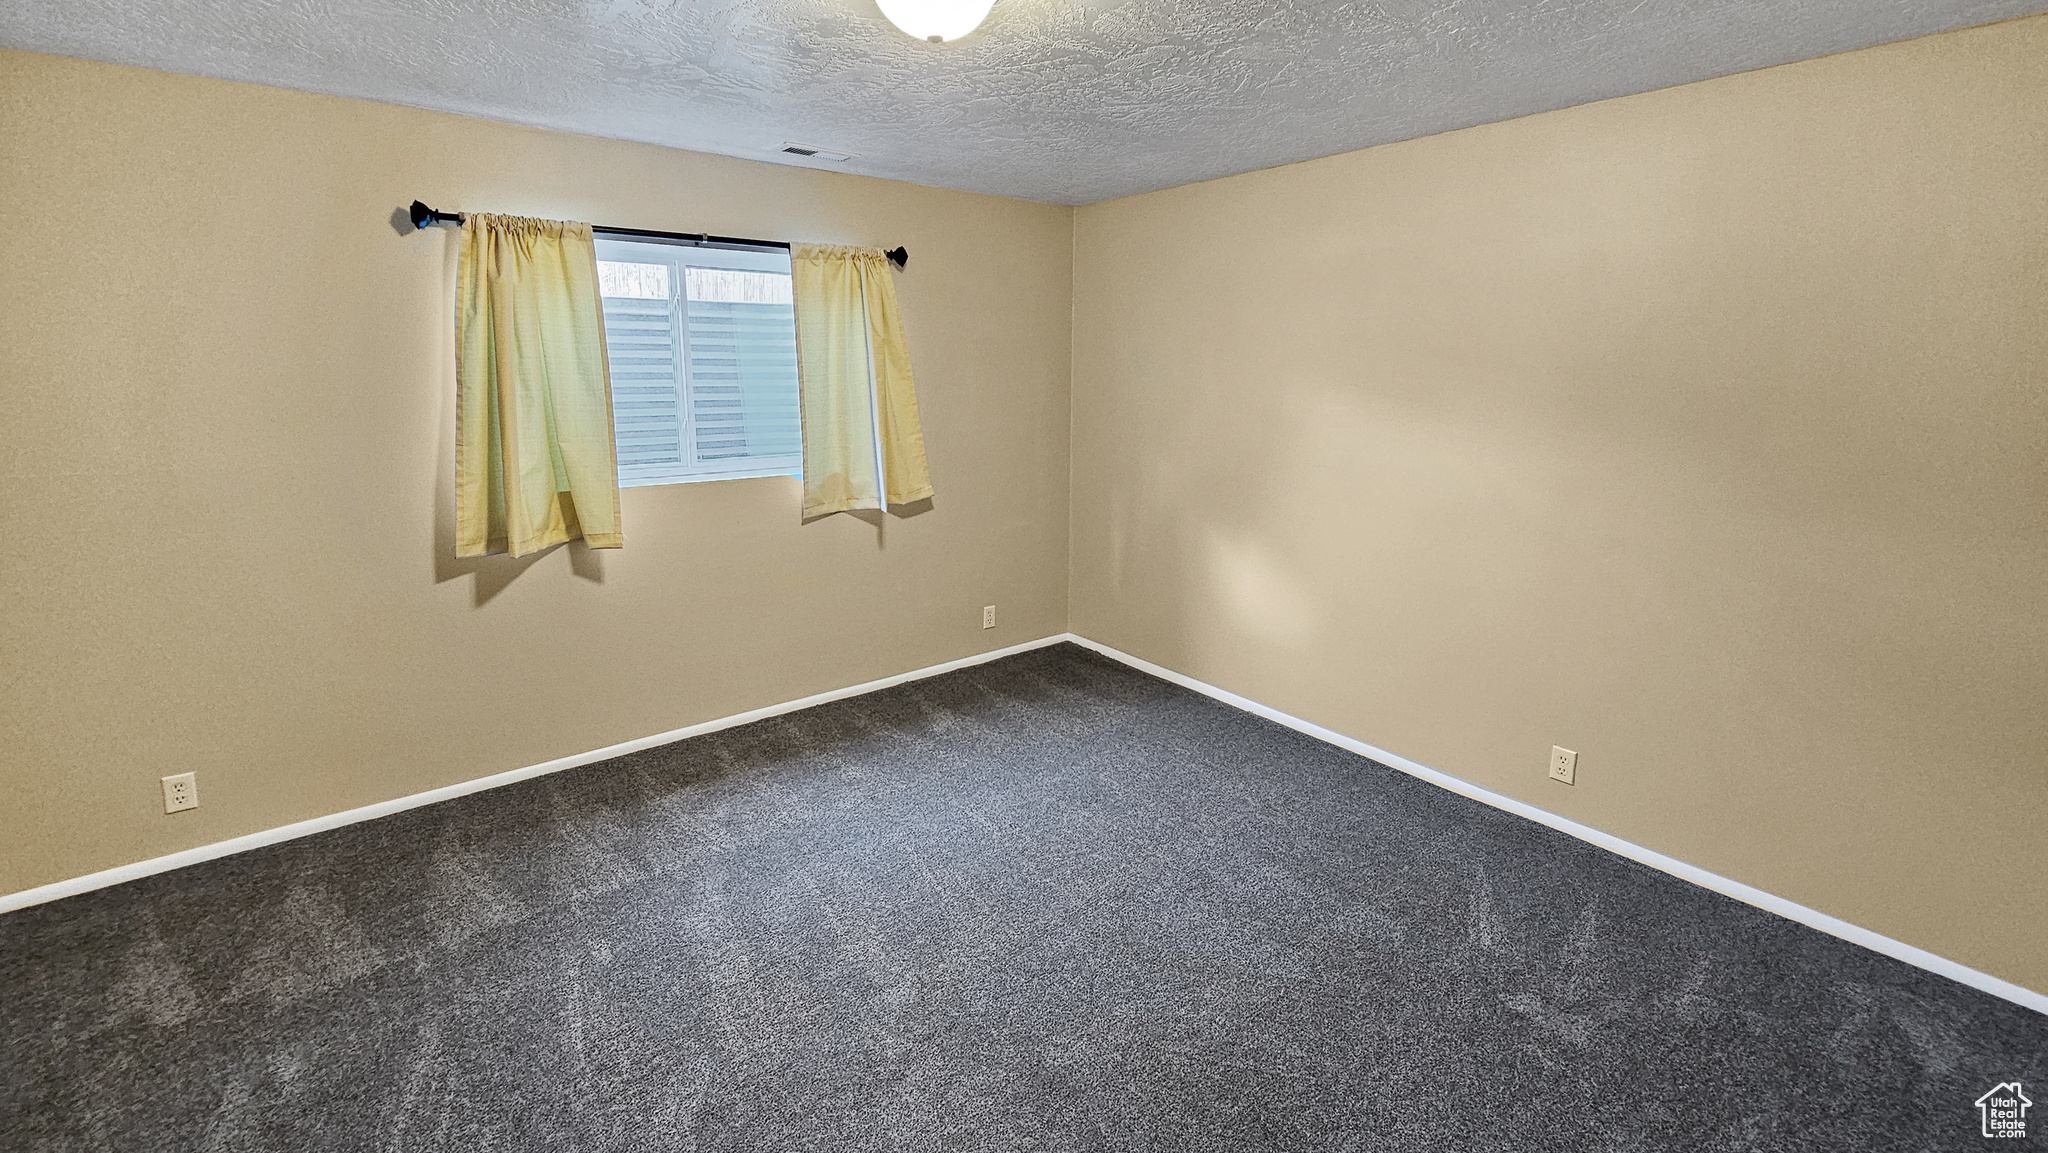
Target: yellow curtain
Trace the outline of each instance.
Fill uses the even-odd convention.
[[[803,427],[804,517],[913,502],[932,496],[907,347],[886,257],[880,249],[798,244],[791,251]]]
[[[594,549],[622,545],[611,398],[592,230],[588,224],[470,213],[462,225],[457,324],[457,555],[466,557],[505,552],[520,556],[581,536]]]

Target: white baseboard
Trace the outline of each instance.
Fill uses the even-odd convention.
[[[968,667],[1058,643],[1068,637],[1061,634],[955,660],[582,753],[234,838],[1,896],[0,913],[11,911],[226,856],[612,758],[693,737]]]
[[[1063,638],[1139,670],[1265,718],[1478,801],[1521,816],[1682,879],[1775,914],[2047,1015],[2048,996],[1732,879],[1711,872],[1449,774],[1085,638],[1069,634]]]
[[[1075,643],[1126,665],[1412,775],[1459,794],[1528,819],[1698,885],[2047,1015],[2048,996],[1593,828],[1072,633],[1063,633],[534,765],[235,838],[30,889],[0,897],[2,913],[603,760],[1065,642]]]

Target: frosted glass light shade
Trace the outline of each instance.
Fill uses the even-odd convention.
[[[994,0],[877,0],[878,7],[887,18],[902,31],[917,38],[936,42],[956,40],[974,30],[985,18]]]

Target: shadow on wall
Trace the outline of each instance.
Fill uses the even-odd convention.
[[[599,585],[605,580],[602,552],[590,548],[580,539],[520,557],[497,555],[478,557],[456,557],[452,507],[445,511],[437,511],[437,527],[434,551],[436,584],[468,575],[473,576],[473,607],[482,607],[511,585],[521,575],[544,559],[559,551],[567,551],[571,573]]]
[[[496,597],[527,571],[554,553],[566,550],[571,573],[599,585],[605,581],[604,550],[595,550],[579,539],[518,558],[505,555],[457,557],[453,483],[454,432],[451,420],[443,419],[433,545],[434,578],[436,585],[465,576],[473,576],[473,605],[480,608]],[[903,520],[930,512],[935,507],[931,497],[907,504],[891,506],[887,513],[873,509],[853,510],[846,514],[874,527],[876,551],[886,551],[886,526],[890,515]],[[810,524],[825,519],[821,517],[803,523]]]
[[[440,482],[437,486],[433,556],[436,585],[468,575],[474,577],[473,605],[480,608],[496,597],[527,571],[556,552],[566,551],[571,573],[598,585],[605,581],[604,550],[593,550],[581,538],[522,557],[501,556],[457,557],[453,487],[453,421],[443,421]],[[934,510],[933,500],[927,499],[890,507],[887,514],[877,509],[852,510],[847,514],[874,527],[876,551],[886,551],[886,525],[890,515],[904,520]]]
[[[886,526],[889,514],[904,519],[926,514],[934,508],[933,499],[928,497],[911,503],[889,506],[886,512],[880,509],[856,509],[803,519],[802,524],[809,525],[839,515],[847,515],[868,524],[874,528],[877,551],[886,551]]]

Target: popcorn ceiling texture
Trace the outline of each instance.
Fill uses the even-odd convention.
[[[0,6],[0,45],[449,111],[742,157],[772,159],[786,139],[859,154],[846,171],[1061,204],[1086,203],[2040,11],[2044,0],[1414,0],[1375,3],[1255,0],[998,0],[985,26],[962,41],[936,46],[897,33],[870,0],[8,0]]]

